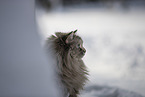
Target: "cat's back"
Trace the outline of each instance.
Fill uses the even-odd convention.
[[[55,45],[54,41],[55,42],[56,37],[52,35],[53,36],[51,36],[46,39],[44,47],[45,49],[48,60],[48,62],[49,64],[55,75],[52,77],[54,79],[57,86],[58,91],[60,92],[58,97],[66,97],[67,94],[65,89],[62,84],[58,75],[60,71],[58,67],[58,63],[57,65],[58,62],[56,52],[55,54],[56,51],[54,49]]]

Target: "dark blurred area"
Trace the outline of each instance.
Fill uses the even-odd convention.
[[[94,7],[100,7],[111,8],[115,6],[120,6],[122,8],[129,8],[133,6],[138,7],[145,7],[145,0],[36,0],[36,4],[41,7],[47,9],[45,10],[57,9],[61,7],[62,8],[72,6],[83,6],[83,8],[85,4],[85,6]]]

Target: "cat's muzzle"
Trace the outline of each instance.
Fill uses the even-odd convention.
[[[82,52],[85,54],[86,52],[86,50],[84,48]]]
[[[84,48],[81,49],[81,54],[84,56],[86,52],[86,49]]]

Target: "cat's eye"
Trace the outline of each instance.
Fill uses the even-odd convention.
[[[77,44],[77,48],[80,48],[81,45],[79,44]]]

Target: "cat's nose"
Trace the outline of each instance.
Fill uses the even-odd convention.
[[[86,49],[85,48],[82,49],[84,54],[85,52],[86,54]]]

